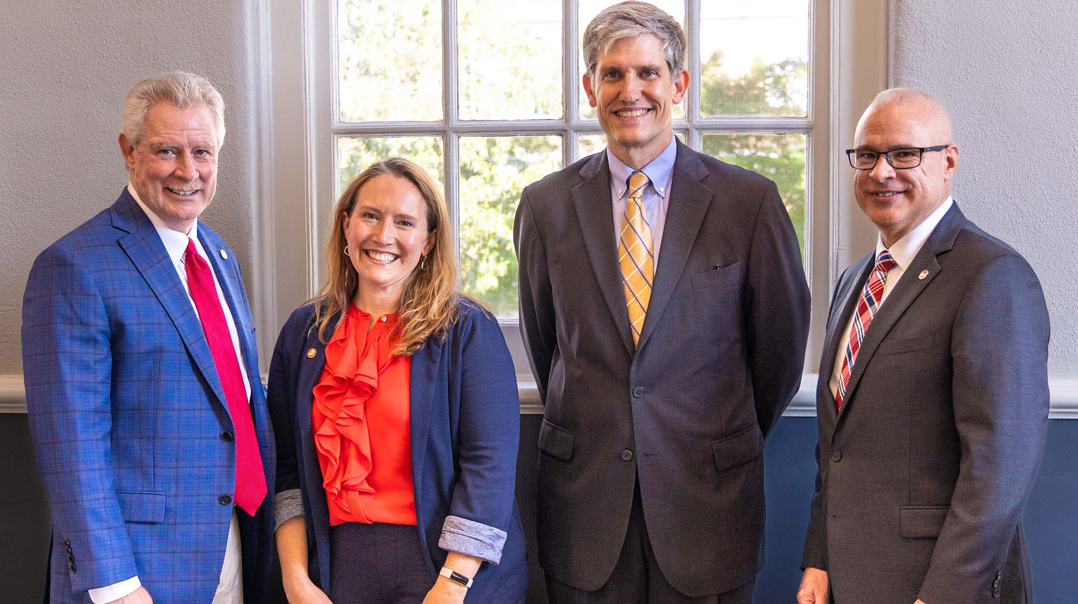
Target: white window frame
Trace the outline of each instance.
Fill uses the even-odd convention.
[[[567,118],[559,120],[499,121],[465,121],[456,119],[456,53],[445,51],[443,64],[444,120],[436,125],[408,123],[339,124],[335,107],[334,0],[303,0],[297,4],[257,0],[260,26],[260,133],[262,202],[256,240],[255,313],[263,335],[260,339],[262,364],[268,364],[275,336],[290,312],[315,292],[320,283],[320,268],[327,217],[338,192],[335,136],[445,135],[443,178],[456,232],[459,177],[456,139],[466,135],[562,135],[564,163],[576,158],[576,135],[602,132],[596,121],[580,120],[576,114],[581,95],[576,0],[563,0],[563,14],[570,16],[563,25],[563,107]],[[860,111],[888,82],[890,0],[814,0],[810,14],[809,112],[806,118],[712,118],[699,116],[699,78],[691,78],[685,118],[675,120],[674,129],[688,134],[688,144],[699,149],[701,133],[761,131],[807,133],[805,266],[813,296],[812,326],[802,386],[787,415],[814,415],[815,372],[831,290],[841,270],[872,245],[874,231],[854,204],[850,176],[839,159],[853,133]],[[541,412],[515,321],[503,323],[503,332],[514,356],[524,412]],[[455,45],[456,0],[443,0],[443,49]],[[686,19],[690,41],[699,39],[698,18],[701,0],[686,1]],[[699,46],[694,43],[687,54],[691,74],[700,68]]]

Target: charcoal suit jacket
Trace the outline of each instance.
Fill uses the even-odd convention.
[[[831,302],[817,390],[819,437],[816,489],[802,565],[827,570],[836,603],[910,604],[919,597],[929,604],[1030,602],[1030,571],[1018,515],[1033,482],[1045,440],[1049,398],[1047,377],[1048,313],[1037,277],[1024,259],[1010,247],[984,233],[965,218],[956,204],[946,213],[880,307],[866,333],[852,371],[842,408],[838,409],[828,384],[838,352],[847,344],[840,339],[875,260],[871,253],[844,271]]]
[[[678,142],[664,230],[650,302],[638,345],[634,348],[616,254],[609,168],[605,152],[591,156],[524,188],[516,215],[515,242],[519,260],[520,326],[545,412],[539,439],[537,530],[540,562],[545,572],[564,583],[591,591],[604,585],[621,551],[637,481],[648,535],[665,578],[688,596],[721,593],[749,582],[763,565],[763,442],[799,386],[808,326],[809,298],[796,236],[775,185],[766,178],[693,151]]]

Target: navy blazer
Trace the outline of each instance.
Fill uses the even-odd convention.
[[[232,512],[236,460],[234,430],[219,377],[196,312],[152,222],[125,188],[115,203],[40,253],[30,273],[24,298],[22,342],[28,416],[37,449],[38,465],[53,508],[53,537],[50,586],[52,602],[88,603],[86,590],[107,586],[137,575],[157,604],[211,601],[220,577]],[[251,410],[270,494],[274,493],[274,450],[264,391],[259,377],[254,328],[236,257],[221,237],[201,222],[197,231],[233,316],[251,390]],[[238,510],[242,547],[244,596],[249,603],[263,601],[272,568],[272,498],[269,494],[253,519]]]
[[[430,565],[432,585],[448,554],[437,545],[445,517],[452,515],[505,531],[507,535],[499,564],[483,564],[465,601],[474,603],[515,601],[524,596],[527,583],[524,537],[514,495],[519,429],[519,405],[513,364],[496,319],[472,301],[460,301],[460,318],[444,337],[434,337],[411,358],[410,399],[411,451],[416,512],[420,541]],[[306,305],[293,312],[280,333],[272,359],[269,377],[269,404],[279,451],[277,492],[301,488],[309,542],[312,578],[325,590],[329,590],[329,516],[322,475],[312,435],[312,390],[323,372],[325,346],[314,327],[314,305]]]

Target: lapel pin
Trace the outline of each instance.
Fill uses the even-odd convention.
[[[924,270],[918,275],[919,280],[923,280],[929,275],[929,271],[928,270]]]
[[[228,258],[227,252],[223,249],[221,249],[220,252],[221,258],[227,260]]]
[[[310,348],[307,352],[307,357],[309,358],[313,358],[315,357],[317,353],[315,348]]]

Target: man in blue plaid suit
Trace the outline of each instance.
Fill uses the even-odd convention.
[[[49,594],[52,603],[258,603],[264,599],[271,564],[272,498],[275,455],[264,393],[259,377],[253,324],[236,257],[221,237],[197,220],[215,194],[217,157],[225,134],[222,97],[206,79],[178,71],[139,82],[126,98],[120,144],[131,178],[115,203],[47,248],[34,262],[24,296],[22,342],[27,405],[41,474],[54,509]]]

